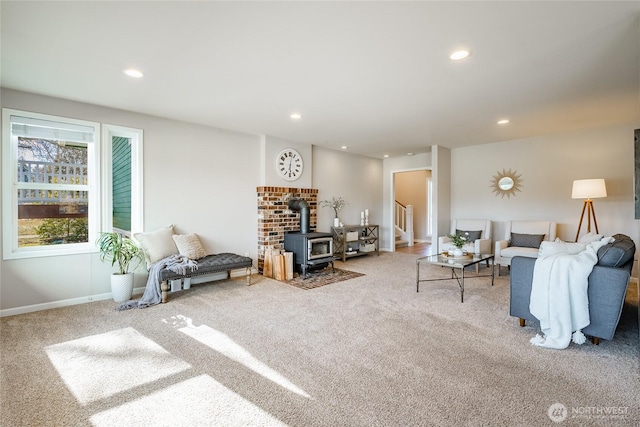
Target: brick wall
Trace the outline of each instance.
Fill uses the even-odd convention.
[[[298,231],[300,227],[300,212],[290,210],[287,205],[290,198],[302,198],[308,203],[310,210],[310,231],[316,231],[317,221],[317,189],[311,189],[280,187],[257,187],[258,231],[258,270],[263,271],[265,249],[283,249],[285,231]]]

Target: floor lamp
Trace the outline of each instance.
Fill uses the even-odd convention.
[[[593,216],[593,220],[595,227],[595,232],[599,233],[595,212],[591,198],[602,198],[607,197],[606,187],[604,179],[585,179],[581,180],[573,180],[572,198],[581,198],[585,199],[575,240],[577,242],[586,210],[588,216],[587,227],[587,232],[591,232],[591,216]]]

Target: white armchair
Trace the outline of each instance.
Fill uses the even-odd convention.
[[[557,224],[555,222],[541,221],[509,221],[506,226],[504,240],[499,240],[495,242],[495,263],[498,267],[498,276],[500,273],[500,266],[510,266],[511,260],[514,256],[522,256],[534,258],[538,257],[539,248],[542,241],[555,241]]]
[[[462,232],[480,232],[480,237],[462,247],[470,253],[483,254],[490,254],[492,251],[492,221],[484,219],[458,219],[452,221],[450,234],[456,234],[459,229]],[[448,236],[440,236],[438,239],[438,252],[442,252],[446,250],[453,250],[455,247]]]

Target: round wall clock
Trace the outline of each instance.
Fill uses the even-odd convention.
[[[298,151],[292,148],[286,148],[280,152],[276,158],[275,166],[279,176],[288,181],[293,181],[298,179],[302,175],[304,166],[302,157]]]

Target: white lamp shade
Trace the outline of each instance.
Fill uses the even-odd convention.
[[[607,197],[606,187],[604,179],[585,179],[581,180],[573,180],[572,198],[581,198],[585,199],[600,198]]]

